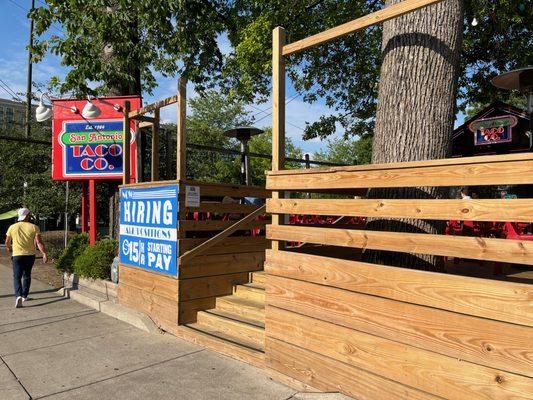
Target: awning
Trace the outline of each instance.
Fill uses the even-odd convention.
[[[1,214],[0,215],[0,220],[3,220],[10,219],[14,218],[18,216],[18,211],[16,210],[12,210],[10,211],[5,212]]]

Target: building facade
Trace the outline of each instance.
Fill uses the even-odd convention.
[[[0,130],[19,130],[24,128],[26,121],[26,107],[25,103],[0,98]],[[31,107],[35,109],[35,106]]]

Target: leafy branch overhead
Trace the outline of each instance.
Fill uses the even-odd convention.
[[[44,36],[35,45],[35,59],[42,59],[48,51],[60,55],[65,65],[72,67],[64,81],[52,80],[64,92],[73,91],[78,94],[95,93],[131,93],[143,90],[150,92],[157,84],[158,76],[186,75],[199,92],[211,87],[244,101],[268,101],[270,90],[271,52],[272,29],[276,26],[285,26],[289,43],[383,8],[384,1],[359,0],[235,1],[220,0],[158,1],[46,0],[47,6],[34,10],[37,33]],[[373,130],[381,61],[381,27],[377,26],[287,59],[287,73],[297,91],[303,94],[305,102],[314,102],[320,97],[333,109],[333,113],[306,127],[305,138],[326,137],[341,125],[347,136],[372,134]],[[504,101],[515,98],[512,94],[494,89],[489,79],[500,72],[527,65],[533,58],[532,11],[525,0],[465,0],[463,42],[458,92],[458,106],[462,111],[475,104],[485,104],[497,98]],[[56,22],[62,26],[64,34],[48,36],[43,34]],[[478,24],[474,26],[470,23],[475,17]]]

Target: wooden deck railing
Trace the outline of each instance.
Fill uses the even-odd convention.
[[[267,238],[279,242],[280,249],[267,250],[265,269],[267,276],[266,356],[271,368],[323,390],[338,390],[355,398],[482,399],[533,399],[533,287],[523,275],[520,283],[499,276],[497,280],[415,270],[363,262],[336,249],[349,248],[364,250],[373,249],[407,253],[423,254],[520,264],[524,267],[533,265],[533,241],[482,237],[446,236],[443,232],[435,234],[380,231],[322,225],[311,227],[279,224],[267,226]],[[285,170],[269,172],[266,189],[290,193],[362,188],[399,188],[425,186],[504,185],[533,184],[533,154],[526,153],[510,155],[293,171]],[[533,222],[533,198],[460,200],[455,199],[332,199],[279,198],[267,200],[267,210],[281,221],[284,214],[307,214],[395,219],[498,221]],[[302,248],[282,246],[294,242],[305,242],[329,248],[325,256],[310,254]]]

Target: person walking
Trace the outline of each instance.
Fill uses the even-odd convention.
[[[15,308],[22,308],[23,302],[27,301],[31,283],[31,272],[34,264],[36,251],[36,244],[42,254],[44,263],[48,262],[45,247],[41,240],[39,227],[30,222],[31,213],[29,209],[25,208],[18,209],[18,222],[10,226],[7,231],[5,244],[8,252],[12,252],[13,276],[14,291],[16,299]]]

